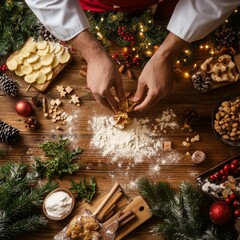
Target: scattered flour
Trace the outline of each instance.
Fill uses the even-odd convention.
[[[113,162],[117,161],[117,160],[122,158],[133,159],[135,163],[140,163],[146,158],[156,157],[162,149],[162,140],[155,138],[151,135],[151,130],[144,123],[137,119],[133,119],[131,124],[127,126],[124,130],[120,130],[112,125],[108,116],[94,116],[90,122],[93,132],[93,137],[91,143],[91,145],[101,150],[102,156],[111,156]]]

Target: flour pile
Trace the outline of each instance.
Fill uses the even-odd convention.
[[[150,130],[145,123],[146,121],[134,119],[133,118],[132,123],[123,130],[118,129],[112,125],[108,116],[94,116],[90,122],[93,132],[93,138],[90,144],[101,150],[103,156],[111,156],[113,162],[121,158],[134,159],[135,163],[141,162],[146,158],[150,158],[158,155],[162,148],[162,140],[153,137],[153,135]]]

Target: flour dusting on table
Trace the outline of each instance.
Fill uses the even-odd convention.
[[[93,134],[91,145],[101,150],[102,156],[111,156],[113,163],[119,159],[134,159],[134,163],[141,163],[144,159],[158,156],[162,151],[163,140],[161,136],[156,136],[156,132],[153,132],[146,124],[150,121],[147,119],[132,119],[132,123],[123,130],[121,130],[113,126],[110,120],[109,116],[94,116],[89,123],[92,128]],[[178,126],[174,121],[174,127]]]

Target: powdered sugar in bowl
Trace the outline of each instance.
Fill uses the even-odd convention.
[[[43,210],[45,215],[50,219],[55,221],[59,221],[65,219],[72,211],[74,207],[75,203],[75,198],[71,191],[65,188],[57,188],[48,194],[44,200],[43,205]]]

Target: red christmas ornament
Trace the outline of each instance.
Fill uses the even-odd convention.
[[[24,100],[21,100],[17,102],[16,105],[16,111],[20,116],[27,117],[31,115],[32,111],[32,107],[30,103],[28,101]]]
[[[211,205],[209,212],[209,216],[212,222],[217,225],[223,225],[227,223],[231,220],[232,214],[232,210],[228,203],[224,201],[217,201]]]

